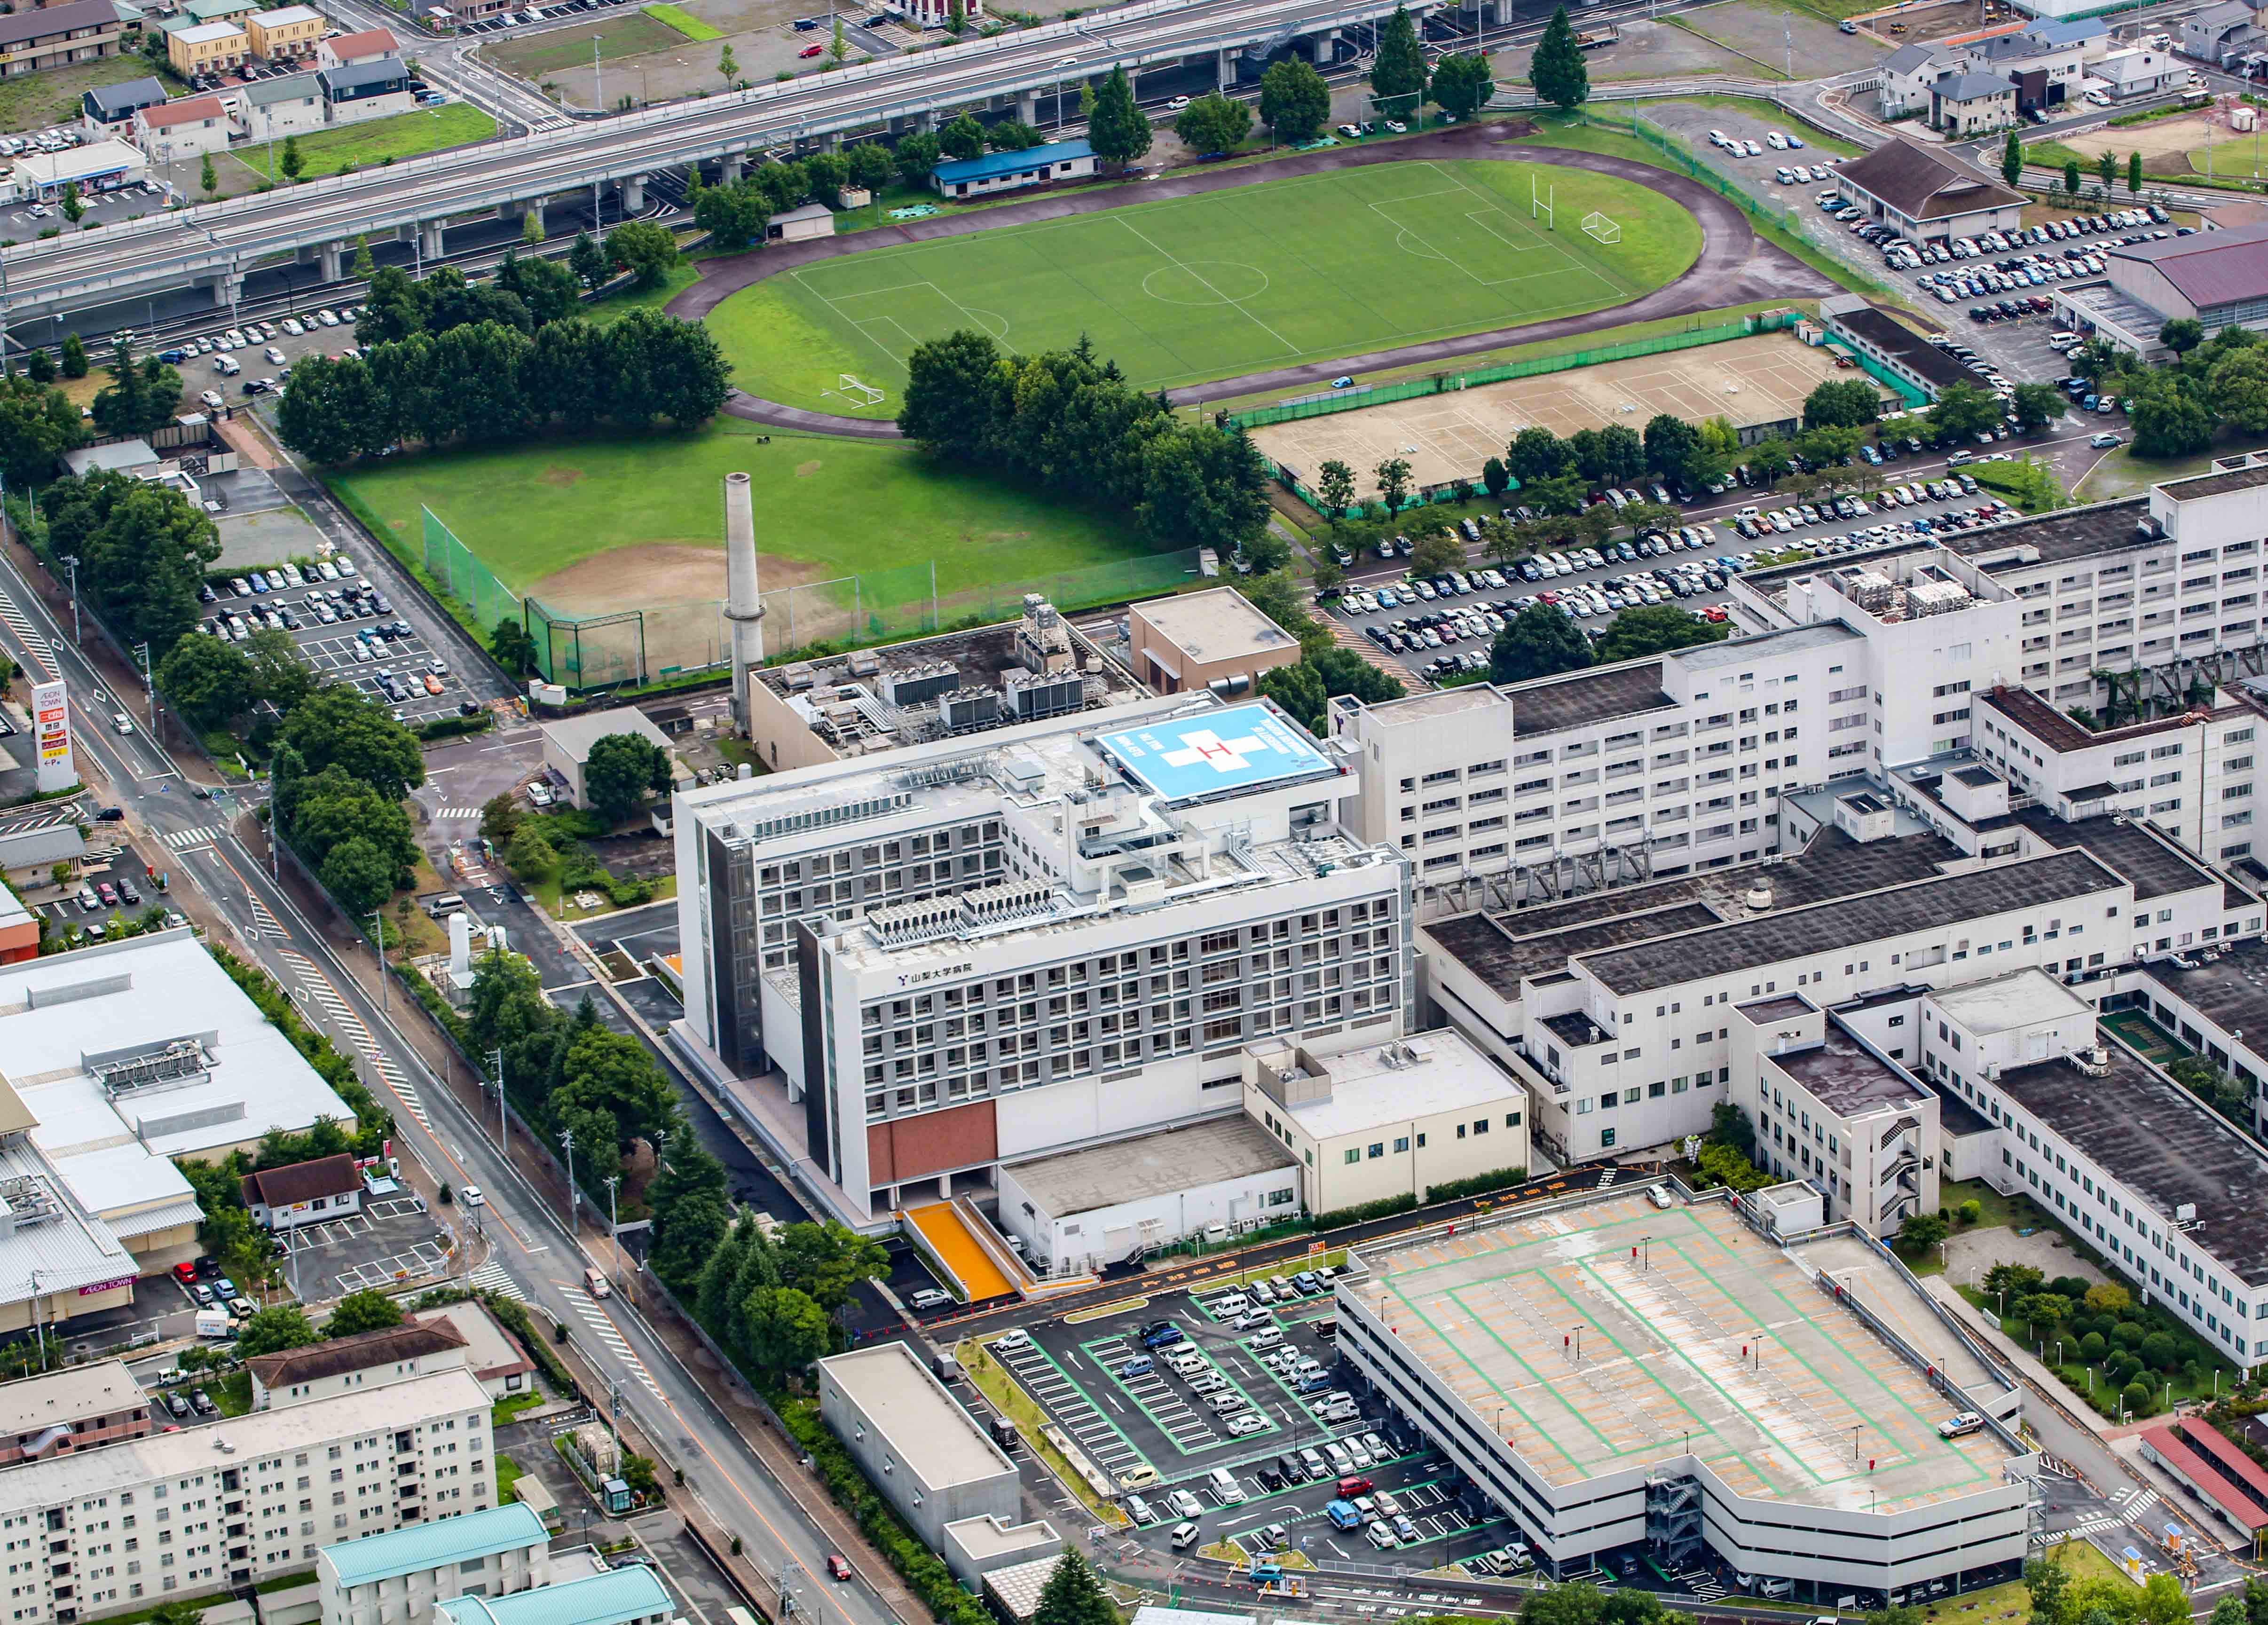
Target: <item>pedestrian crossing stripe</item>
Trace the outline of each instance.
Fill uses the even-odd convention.
[[[220,831],[214,826],[202,826],[196,829],[166,833],[164,838],[167,845],[179,851],[186,851],[207,846],[218,838]]]
[[[608,1317],[588,1296],[571,1289],[566,1295],[570,1304],[589,1329],[614,1355],[629,1367],[635,1378],[659,1400],[665,1397],[652,1376]]]
[[[421,1127],[430,1129],[430,1119],[419,1097],[395,1063],[379,1049],[364,1024],[319,970],[305,956],[288,949],[278,949],[279,956],[293,965],[307,992],[378,1074],[408,1113]]]
[[[468,1279],[468,1284],[478,1289],[490,1291],[516,1302],[526,1302],[526,1295],[500,1263],[491,1260],[471,1273]]]
[[[436,810],[435,816],[445,818],[476,818],[482,816],[482,809],[476,807],[473,808],[444,807]]]
[[[275,917],[257,895],[247,891],[247,904],[256,924],[260,928],[273,934],[280,934],[281,927]]]
[[[0,623],[4,623],[17,636],[27,651],[43,668],[43,676],[52,677],[56,674],[52,659],[52,646],[9,596],[0,593]]]

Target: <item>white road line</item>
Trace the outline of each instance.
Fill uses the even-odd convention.
[[[517,1302],[526,1302],[526,1295],[499,1261],[491,1260],[471,1273],[467,1279],[469,1284],[476,1289],[492,1291]]]
[[[185,851],[210,846],[221,832],[214,826],[201,826],[192,830],[166,833],[164,837],[166,843],[177,851]]]
[[[378,1047],[365,1025],[313,962],[293,949],[278,948],[278,956],[292,965],[307,991],[355,1049],[359,1051],[413,1119],[430,1131],[430,1119],[419,1097],[398,1067]]]
[[[570,1304],[589,1329],[620,1359],[629,1367],[633,1376],[658,1400],[666,1400],[646,1368],[602,1309],[580,1291],[570,1290],[566,1295]]]

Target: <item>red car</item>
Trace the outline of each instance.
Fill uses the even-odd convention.
[[[838,1554],[829,1554],[826,1560],[827,1566],[832,1577],[838,1581],[847,1581],[852,1577],[852,1569],[844,1557]]]
[[[117,894],[112,883],[106,882],[98,883],[97,889],[103,905],[107,906],[114,906],[117,902]]]
[[[799,58],[808,59],[821,55],[825,47],[819,44],[814,44],[805,48],[799,52]]]
[[[176,1264],[173,1268],[173,1273],[178,1281],[186,1287],[195,1284],[197,1273],[194,1264],[186,1261]]]

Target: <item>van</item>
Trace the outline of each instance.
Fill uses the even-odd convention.
[[[1314,1448],[1303,1448],[1299,1453],[1299,1460],[1305,1480],[1312,1481],[1327,1476],[1329,1471],[1322,1457]]]
[[[611,1295],[610,1286],[604,1273],[594,1267],[585,1270],[584,1278],[586,1293],[594,1299],[604,1299]]]
[[[465,909],[467,905],[465,899],[459,894],[449,892],[427,899],[424,907],[430,917],[438,920]]]
[[[1129,1495],[1125,1499],[1124,1505],[1125,1511],[1138,1526],[1145,1526],[1157,1520],[1155,1511],[1145,1499],[1138,1495]]]
[[[1234,1475],[1226,1467],[1217,1467],[1208,1475],[1207,1485],[1224,1505],[1241,1505],[1246,1499],[1245,1492]]]
[[[232,377],[238,375],[242,370],[240,365],[230,356],[223,355],[216,359],[216,369],[222,376]]]
[[[1768,1599],[1785,1599],[1792,1597],[1793,1589],[1793,1579],[1783,1577],[1773,1577],[1764,1580],[1758,1589],[1758,1595]]]
[[[1196,1543],[1200,1537],[1199,1526],[1193,1522],[1184,1522],[1174,1528],[1171,1539],[1172,1548],[1176,1551],[1183,1550]]]
[[[1649,1200],[1658,1209],[1668,1209],[1673,1204],[1672,1193],[1666,1185],[1658,1183],[1649,1186],[1646,1193]]]

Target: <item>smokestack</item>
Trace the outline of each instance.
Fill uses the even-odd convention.
[[[471,945],[472,922],[470,915],[460,910],[449,917],[450,968],[458,978],[469,978],[471,971]]]
[[[751,672],[763,662],[764,654],[761,622],[765,611],[761,601],[755,542],[750,476],[744,471],[725,476],[727,549],[727,598],[725,616],[730,624],[733,673],[731,707],[735,729],[746,736],[748,730],[748,685]]]

